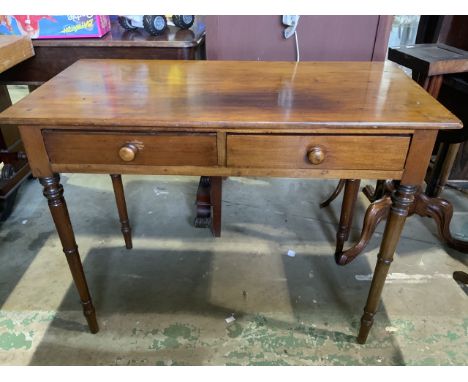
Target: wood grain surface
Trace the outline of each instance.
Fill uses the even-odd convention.
[[[0,73],[29,58],[34,55],[34,50],[31,41],[28,37],[24,36],[10,36],[0,35]]]
[[[384,136],[354,135],[341,136],[327,135],[255,135],[228,135],[227,142],[227,166],[232,167],[274,168],[321,169],[332,169],[403,170],[410,141],[410,136],[398,136],[394,137]],[[311,163],[307,157],[308,151],[318,147],[323,153],[323,161],[318,164]],[[380,154],[376,155],[375,147],[386,147]]]
[[[0,115],[0,122],[35,125],[79,125],[124,127],[133,126],[147,126],[172,128],[193,126],[210,128],[215,127],[237,128],[248,127],[271,129],[280,128],[306,129],[320,126],[339,128],[434,129],[460,128],[460,121],[409,78],[394,63],[356,62],[267,62],[112,60],[80,60]]]

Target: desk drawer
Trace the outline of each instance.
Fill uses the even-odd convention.
[[[45,144],[51,163],[56,164],[118,164],[164,166],[204,166],[217,165],[217,155],[216,134],[154,133],[125,133],[54,130],[44,130],[43,135]]]
[[[362,170],[403,170],[410,141],[410,136],[339,135],[256,135],[230,134],[227,138],[227,166],[232,167],[268,168],[311,169],[315,168],[329,170],[333,169]]]

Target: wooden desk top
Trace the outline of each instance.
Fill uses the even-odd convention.
[[[30,39],[24,36],[10,36],[0,35],[0,73],[29,58],[34,56],[34,51],[33,46]]]
[[[468,52],[454,47],[443,44],[418,44],[409,46],[393,48],[389,48],[388,59],[413,70],[430,76],[437,75],[443,75],[453,73],[458,73],[468,71]]]
[[[270,129],[282,128],[309,129],[315,127],[354,128],[437,129],[458,128],[462,125],[459,120],[429,95],[392,63],[350,62],[309,62],[183,61],[119,60],[80,60],[0,115],[1,123],[41,125],[67,125],[128,127],[143,126],[176,128],[197,126],[203,128],[229,128],[250,127]]]

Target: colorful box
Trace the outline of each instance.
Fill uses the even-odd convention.
[[[0,16],[0,34],[13,35],[26,35],[33,39],[82,38],[101,37],[110,31],[110,16],[78,15],[14,15],[10,16]]]

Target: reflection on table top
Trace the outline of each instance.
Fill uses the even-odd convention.
[[[366,62],[299,62],[214,61],[96,60],[80,60],[46,83],[0,116],[2,122],[25,124],[75,124],[124,126],[203,127],[224,127],[233,128],[254,126],[268,128],[299,128],[324,127],[429,129],[460,128],[460,121],[392,63]]]

